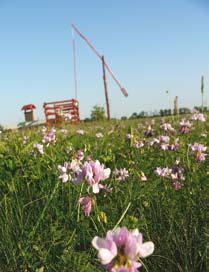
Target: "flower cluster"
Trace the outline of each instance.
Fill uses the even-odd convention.
[[[63,120],[71,120],[72,119],[72,115],[69,109],[68,111],[63,109],[64,108],[59,108],[57,112],[58,116],[62,117],[63,118],[65,119]]]
[[[196,142],[194,144],[190,146],[191,155],[192,154],[196,155],[195,156],[195,160],[198,161],[204,161],[207,154],[204,153],[205,150],[206,152],[207,147],[203,145]]]
[[[98,194],[102,188],[103,189],[110,191],[110,187],[109,189],[106,185],[104,185],[99,182],[106,179],[110,176],[111,170],[108,168],[104,168],[104,165],[99,162],[98,160],[94,161],[90,159],[82,164],[81,160],[84,158],[84,154],[83,150],[79,150],[77,156],[78,157],[70,162],[72,163],[65,162],[63,166],[62,165],[58,165],[58,169],[60,173],[59,177],[64,183],[70,180],[75,184],[79,184],[83,182],[84,180],[87,181],[88,186],[87,190],[89,194]],[[92,198],[88,195],[84,196],[79,199],[79,203],[84,205],[84,207],[85,215],[89,217],[92,205]]]
[[[126,178],[129,176],[128,171],[126,168],[122,168],[120,169],[116,169],[113,173],[115,174],[116,178],[116,180],[121,181],[126,181]]]
[[[135,230],[130,231],[125,227],[119,227],[112,231],[108,231],[105,238],[101,238],[97,236],[93,238],[92,243],[93,247],[98,251],[98,257],[101,262],[109,272],[137,272],[141,264],[138,260],[140,258],[144,258],[152,254],[154,250],[154,245],[151,241],[143,243],[143,239],[141,234],[138,229],[133,229]]]
[[[159,176],[166,178],[170,178],[172,181],[172,185],[174,189],[179,189],[183,187],[182,181],[185,180],[184,173],[184,167],[180,165],[179,166],[180,160],[179,156],[178,158],[177,156],[175,164],[170,168],[168,167],[163,168],[159,167],[157,167],[156,171],[155,169],[155,173]]]
[[[179,123],[179,132],[183,134],[185,134],[191,131],[190,130],[190,129],[192,125],[189,120],[182,119]]]
[[[163,135],[159,137],[159,148],[162,150],[177,150],[179,147],[179,139],[177,138],[173,140],[173,143],[170,143],[170,138],[169,136],[165,136]]]
[[[141,148],[145,145],[145,141],[146,140],[142,139],[139,141],[135,140],[133,146],[134,147],[137,149]]]
[[[147,178],[143,171],[140,171],[139,174],[139,178],[140,176],[141,181],[147,181]]]
[[[172,172],[170,168],[166,167],[165,168],[157,167],[155,171],[155,172],[158,176],[165,177],[169,177],[171,173]]]
[[[27,140],[27,136],[25,134],[22,138],[23,145],[24,144],[26,144],[28,139]]]
[[[205,122],[206,120],[203,114],[198,111],[195,110],[193,115],[191,119],[196,121]]]
[[[80,135],[84,135],[85,134],[84,130],[80,129],[79,129],[75,132]]]
[[[42,130],[43,136],[42,142],[46,144],[49,144],[51,142],[55,143],[56,141],[56,129],[54,128],[52,128],[50,132],[47,133],[45,126]]]
[[[78,202],[79,202],[79,203],[84,205],[84,210],[85,216],[88,216],[86,217],[90,216],[90,214],[92,206],[92,201],[91,197],[87,195],[88,196],[81,197]]]
[[[102,138],[103,136],[104,135],[100,132],[96,133],[95,137],[98,138]]]
[[[174,133],[175,131],[175,130],[171,125],[170,123],[164,123],[159,127],[161,128],[165,131],[168,131]]]
[[[134,137],[134,135],[133,134],[127,133],[126,135],[126,139],[130,139]]]
[[[67,113],[63,113],[63,118],[66,120],[71,120],[72,118],[72,116],[70,112],[65,112]]]
[[[155,135],[157,132],[157,131],[152,129],[151,125],[150,124],[144,132],[144,135],[147,137],[151,137]]]
[[[81,171],[81,164],[79,160],[74,160],[74,158],[71,162],[71,163],[66,162],[65,161],[63,167],[62,165],[58,165],[58,169],[60,173],[60,176],[58,178],[62,180],[62,182],[72,181],[76,182],[79,175]]]
[[[37,155],[37,151],[42,154],[44,153],[43,146],[43,145],[36,143],[34,144],[33,145],[34,148],[33,153],[35,157]]]

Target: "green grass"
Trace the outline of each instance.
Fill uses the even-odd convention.
[[[202,272],[207,271],[207,257],[208,233],[206,213],[208,205],[209,158],[202,162],[197,162],[188,150],[188,144],[199,142],[209,147],[209,135],[203,137],[200,133],[209,131],[209,122],[193,124],[194,129],[189,134],[181,135],[178,131],[178,120],[170,120],[178,132],[169,136],[173,139],[179,138],[180,148],[175,151],[160,151],[157,145],[150,146],[146,144],[140,149],[133,148],[133,139],[127,141],[126,134],[133,132],[135,139],[145,138],[146,143],[149,139],[142,133],[147,127],[146,120],[133,120],[83,124],[65,127],[68,131],[66,135],[60,132],[58,127],[56,134],[56,143],[44,144],[44,154],[33,155],[33,143],[41,143],[42,139],[41,128],[34,128],[17,131],[6,131],[0,135],[0,271],[32,271],[36,272],[57,271],[86,271],[105,271],[100,265],[96,255],[96,250],[92,248],[91,241],[95,235],[104,236],[107,230],[114,228],[119,221],[119,226],[125,226],[129,229],[138,228],[142,232],[145,241],[150,240],[154,242],[155,248],[154,254],[142,261],[146,266],[139,271],[159,272]],[[125,168],[129,170],[129,176],[125,182],[118,182],[112,173],[109,179],[102,182],[112,187],[112,193],[108,193],[105,197],[100,192],[96,198],[96,206],[92,207],[91,217],[85,217],[83,209],[78,203],[79,197],[87,194],[87,184],[76,185],[71,182],[63,183],[59,178],[58,165],[73,159],[81,148],[85,151],[85,161],[89,155],[94,160],[98,160],[113,171],[117,168]],[[159,177],[154,172],[157,167],[172,167],[178,155],[181,159],[181,163],[185,168],[183,186],[181,190],[174,190],[171,185],[171,180]],[[156,119],[155,128],[157,132],[156,138],[161,135],[160,120]],[[140,179],[141,170],[149,179],[144,183]],[[98,139],[94,136],[98,132],[102,132],[105,137]],[[76,129],[84,129],[85,135],[76,134]],[[23,135],[27,135],[28,139],[26,144],[21,143]],[[66,150],[70,145],[72,149],[68,154]],[[107,222],[100,215],[106,215]]]

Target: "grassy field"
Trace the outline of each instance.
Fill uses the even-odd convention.
[[[193,113],[183,121],[176,117],[161,119],[142,119],[83,124],[61,127],[54,129],[41,127],[14,131],[7,131],[0,133],[0,271],[32,271],[36,272],[57,271],[63,272],[71,271],[75,272],[106,271],[97,258],[97,252],[91,243],[95,236],[105,237],[107,231],[119,227],[126,227],[130,230],[137,228],[143,235],[143,241],[153,241],[155,248],[153,254],[142,260],[143,266],[138,270],[153,272],[207,272],[208,228],[206,214],[208,203],[209,159],[207,155],[209,143],[209,121],[194,120]],[[92,162],[97,162],[105,169],[110,169],[110,175],[92,186],[87,176],[81,174],[82,170]],[[81,198],[88,196],[87,202]]]

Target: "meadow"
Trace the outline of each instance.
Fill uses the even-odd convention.
[[[120,227],[125,227],[129,230],[138,229],[143,236],[143,241],[153,241],[155,250],[149,257],[138,260],[143,265],[139,269],[113,270],[108,271],[175,272],[207,272],[208,227],[207,223],[209,167],[208,149],[209,145],[209,121],[206,117],[197,112],[184,116],[172,116],[161,119],[144,118],[132,120],[114,120],[110,122],[86,123],[50,128],[41,127],[1,132],[0,137],[0,271],[44,272],[48,271],[99,272],[108,270],[100,262],[97,250],[91,245],[94,236],[105,237],[108,230],[115,230]]]

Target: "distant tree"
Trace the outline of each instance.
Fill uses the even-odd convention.
[[[191,110],[189,108],[183,107],[181,108],[179,108],[179,114],[186,114],[191,113]]]
[[[160,109],[160,113],[159,111],[160,115],[161,116],[167,116],[172,114],[172,113],[171,109]]]
[[[195,106],[194,109],[198,110],[200,112],[204,112],[208,110],[207,107]]]
[[[138,115],[139,118],[143,118],[147,116],[147,113],[145,111],[141,111]]]
[[[93,106],[93,107],[91,111],[91,117],[90,117],[92,121],[102,121],[106,119],[105,112],[105,111],[104,107],[103,107],[97,105]]]
[[[132,113],[132,114],[129,119],[134,119],[138,118],[138,114],[136,112]]]
[[[126,116],[122,116],[121,119],[122,120],[127,120],[127,117]]]
[[[0,131],[3,132],[4,131],[4,127],[0,124]]]
[[[165,116],[165,111],[162,109],[160,109],[159,114],[160,112],[160,116]]]
[[[156,110],[154,110],[153,115],[153,117],[159,116],[161,114]]]
[[[86,122],[90,122],[92,120],[90,118],[86,118],[82,121]]]

